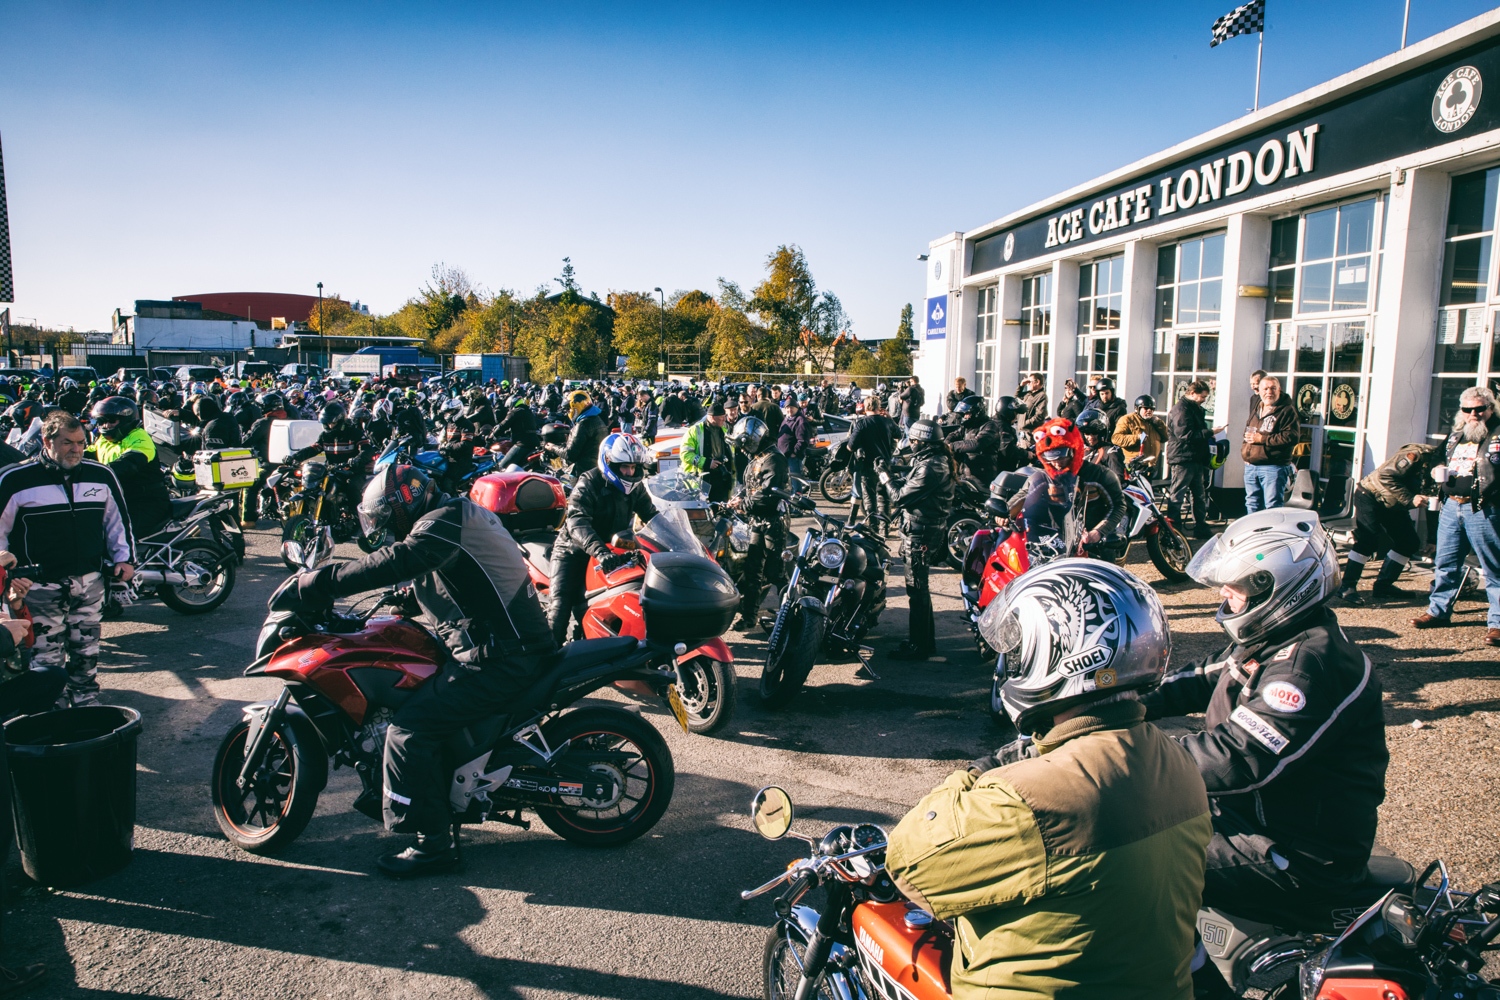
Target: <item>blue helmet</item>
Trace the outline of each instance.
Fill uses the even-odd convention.
[[[644,479],[644,465],[650,459],[646,449],[633,434],[616,432],[607,436],[601,444],[598,462],[598,467],[608,482],[627,494]],[[621,474],[618,467],[624,465],[634,465],[634,473],[628,476]]]

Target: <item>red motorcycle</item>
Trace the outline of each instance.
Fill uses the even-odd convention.
[[[572,643],[553,655],[544,674],[502,714],[470,727],[451,738],[443,753],[452,774],[449,801],[455,826],[492,820],[530,828],[521,811],[530,810],[562,838],[592,847],[624,844],[651,829],[666,811],[676,777],[669,747],[651,724],[625,709],[607,706],[569,707],[600,687],[625,680],[667,700],[686,732],[687,718],[675,693],[675,661],[687,645],[699,646],[729,628],[739,599],[731,581],[712,560],[681,557],[654,562],[639,587],[644,639],[625,636]],[[330,612],[312,617],[289,609],[295,576],[276,590],[247,675],[275,677],[285,684],[276,701],[248,706],[217,748],[210,788],[216,820],[227,839],[251,853],[270,853],[289,844],[307,826],[326,782],[329,764],[353,767],[365,787],[354,806],[371,817],[380,816],[385,732],[396,710],[443,669],[448,653],[431,633],[406,617],[376,614],[384,607],[408,602],[399,592],[384,593],[368,616],[352,617]]]
[[[636,534],[622,533],[610,540],[613,552],[636,552],[641,558],[605,576],[596,558],[589,561],[585,586],[587,605],[581,616],[582,634],[587,640],[623,636],[645,639],[645,626],[641,603],[642,588],[653,559],[666,552],[711,558],[692,528],[692,523],[683,509],[664,509]],[[549,515],[559,521],[564,504],[560,482],[550,477],[520,471],[482,477],[471,492],[471,499],[499,515],[523,549],[533,583],[541,595],[550,595],[550,558],[558,524],[545,522]],[[677,659],[678,689],[691,732],[706,734],[719,730],[733,717],[736,698],[736,679],[732,654],[723,639],[715,637],[682,653]],[[634,695],[653,696],[651,689],[623,680],[615,687]],[[551,492],[544,496],[541,483]]]

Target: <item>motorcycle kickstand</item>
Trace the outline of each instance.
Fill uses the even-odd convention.
[[[455,819],[452,823],[451,836],[453,846],[455,854],[460,862],[462,861],[462,846],[461,838],[462,824]]]
[[[531,823],[523,818],[521,810],[517,808],[510,814],[502,813],[489,817],[494,820],[508,825],[512,825],[528,831],[531,829]]]

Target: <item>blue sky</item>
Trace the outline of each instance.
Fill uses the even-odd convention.
[[[1209,26],[1234,0],[1117,3],[863,4],[243,4],[4,2],[0,2],[0,110],[17,292],[14,317],[95,330],[136,299],[213,291],[329,291],[391,311],[417,290],[436,261],[463,267],[479,285],[529,290],[555,276],[570,255],[585,290],[713,288],[719,275],[752,286],[778,243],[802,245],[819,285],[840,295],[860,337],[889,336],[902,306],[924,294],[918,255],[935,236],[976,225],[1236,117],[1250,106],[1256,50],[1253,36],[1208,49]],[[1398,48],[1404,0],[1269,0],[1262,102],[1270,103]],[[1418,40],[1490,8],[1472,0],[1412,0],[1411,40]]]

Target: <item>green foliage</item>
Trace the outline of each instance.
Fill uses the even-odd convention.
[[[801,371],[803,361],[811,360],[820,369],[836,337],[851,326],[838,298],[830,292],[818,292],[803,250],[794,245],[782,245],[767,258],[768,275],[755,289],[747,305],[767,331],[766,362],[784,371]]]

